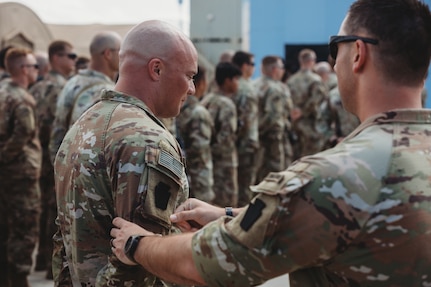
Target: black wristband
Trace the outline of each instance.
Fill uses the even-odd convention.
[[[146,236],[140,235],[133,235],[129,237],[124,247],[124,252],[125,254],[132,262],[137,263],[139,263],[134,259],[134,255],[138,246],[140,240]]]
[[[225,212],[226,216],[230,216],[233,217],[233,211],[232,207],[225,207]]]

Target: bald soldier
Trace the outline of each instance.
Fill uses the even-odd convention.
[[[256,195],[245,210],[232,211],[235,217],[222,216],[219,220],[210,222],[197,232],[160,237],[120,218],[113,219],[116,227],[111,233],[115,238],[113,252],[124,262],[133,265],[135,260],[149,271],[172,282],[210,286],[254,286],[279,275],[289,273],[290,286],[358,286],[369,287],[392,286],[429,286],[431,281],[431,177],[431,110],[421,108],[421,94],[427,73],[431,54],[431,14],[427,5],[417,0],[358,0],[353,3],[336,36],[331,37],[330,44],[331,55],[336,61],[335,70],[344,107],[358,116],[362,124],[334,148],[301,159],[282,172],[269,174],[265,180],[252,188]],[[195,199],[189,199],[171,219],[184,227],[191,218],[202,225],[225,213],[224,209],[212,207]]]
[[[77,74],[68,80],[58,97],[54,123],[53,123],[49,147],[51,160],[53,161],[60,145],[67,131],[70,127],[80,116],[85,111],[93,104],[100,99],[100,92],[104,89],[111,89],[114,85],[114,81],[118,74],[118,69],[119,65],[118,54],[121,44],[121,38],[116,32],[107,31],[98,33],[94,36],[90,44],[90,51],[91,59],[89,69],[79,70]]]
[[[56,286],[163,286],[160,281],[140,267],[129,267],[120,262],[111,252],[109,232],[112,218],[122,216],[154,232],[166,235],[173,231],[169,217],[179,205],[188,198],[189,190],[180,147],[175,139],[158,119],[176,116],[187,97],[195,93],[193,78],[197,71],[197,52],[190,40],[181,32],[169,24],[159,21],[146,21],[132,28],[126,36],[120,51],[119,79],[113,90],[104,90],[100,101],[91,107],[71,128],[60,147],[55,163],[59,231],[55,239],[56,248],[53,263]]]

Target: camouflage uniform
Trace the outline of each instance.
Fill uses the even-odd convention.
[[[360,125],[360,123],[358,118],[354,115],[344,109],[339,92],[338,88],[336,87],[329,92],[329,97],[331,105],[334,109],[336,115],[335,126],[334,130],[337,138],[344,138]]]
[[[0,269],[2,273],[0,281],[4,281],[8,272],[13,285],[14,280],[26,277],[30,272],[32,261],[32,255],[38,239],[40,206],[40,192],[38,184],[41,164],[41,149],[37,131],[37,125],[35,115],[36,104],[33,97],[23,88],[11,81],[2,85],[0,92],[0,211],[0,249]]]
[[[172,228],[169,217],[180,203],[184,202],[188,196],[189,191],[180,148],[176,141],[144,103],[137,99],[114,91],[104,91],[100,102],[91,107],[70,129],[60,147],[55,163],[56,186],[59,230],[54,240],[53,272],[56,286],[154,286],[155,278],[139,266],[125,266],[111,252],[109,231],[112,227],[111,220],[117,216],[124,217],[156,233],[168,234]]]
[[[427,171],[431,170],[431,110],[394,110],[369,118],[342,142],[332,149],[301,159],[285,171],[271,174],[261,183],[252,188],[257,194],[246,211],[232,219],[225,217],[201,229],[193,238],[193,257],[200,274],[210,286],[253,286],[278,275],[289,273],[291,287],[298,286],[428,286],[430,281],[431,253],[429,246],[431,239],[431,180]]]
[[[328,92],[324,84],[319,76],[310,70],[300,70],[289,78],[287,83],[290,90],[294,106],[301,110],[302,116],[291,124],[298,138],[298,142],[295,146],[295,158],[319,152],[323,150],[330,134],[327,119],[323,114],[329,109],[328,96]]]
[[[36,101],[36,115],[38,119],[39,137],[42,148],[42,162],[41,175],[39,180],[39,184],[41,192],[42,212],[40,218],[40,227],[38,253],[36,268],[44,270],[46,269],[50,272],[51,267],[52,247],[52,237],[56,230],[55,225],[56,211],[57,209],[55,197],[54,178],[54,171],[52,163],[50,159],[49,148],[50,137],[52,126],[54,120],[57,100],[58,96],[66,82],[66,78],[58,72],[51,70],[43,79],[32,86],[29,92],[33,95]]]
[[[55,120],[53,124],[49,147],[51,160],[53,162],[59,147],[67,131],[74,122],[92,105],[100,99],[101,89],[109,89],[114,86],[114,82],[109,77],[102,73],[89,69],[87,70],[79,70],[79,73],[68,80],[60,94],[57,101]]]
[[[181,111],[176,120],[178,131],[186,156],[186,169],[190,184],[190,195],[204,201],[209,202],[213,200],[215,195],[213,191],[213,165],[210,145],[213,128],[212,118],[207,110],[201,105],[196,97],[191,95],[187,99],[181,109]]]
[[[238,183],[237,178],[238,158],[236,145],[237,115],[235,105],[231,99],[221,94],[216,92],[208,94],[204,97],[201,103],[209,112],[212,118],[214,125],[214,132],[212,136],[211,147],[213,166],[213,170],[214,184],[213,189],[215,196],[213,203],[220,206],[236,206],[238,199]]]
[[[237,123],[237,139],[236,143],[238,154],[238,206],[244,206],[248,204],[252,197],[252,193],[249,187],[256,182],[256,155],[259,146],[258,125],[258,101],[256,91],[249,80],[240,77],[238,91],[232,98],[236,106],[238,120]]]
[[[262,77],[255,82],[255,86],[257,90],[259,103],[259,136],[260,146],[258,156],[258,162],[257,181],[261,181],[269,172],[274,172],[283,170],[286,164],[285,153],[285,136],[288,125],[287,119],[290,111],[285,107],[292,105],[289,104],[290,98],[290,93],[287,87],[279,81],[274,80],[268,77]]]
[[[159,119],[164,125],[171,134],[175,137],[177,137],[176,122],[176,118],[174,117],[170,118],[159,118]]]

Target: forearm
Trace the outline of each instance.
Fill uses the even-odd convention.
[[[165,281],[183,285],[206,285],[195,266],[192,255],[192,238],[194,233],[188,233],[179,235],[164,237],[153,237],[149,236],[141,239],[139,246],[135,254],[135,260],[147,270]]]

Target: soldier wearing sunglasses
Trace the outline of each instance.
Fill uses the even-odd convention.
[[[4,81],[0,90],[0,231],[0,286],[28,287],[28,278],[32,265],[32,255],[38,239],[40,206],[40,192],[38,182],[41,163],[41,149],[38,134],[35,115],[36,103],[32,95],[28,93],[27,88],[36,81],[38,74],[38,67],[35,56],[29,51],[19,48],[12,48],[6,53],[5,62],[10,78]]]

